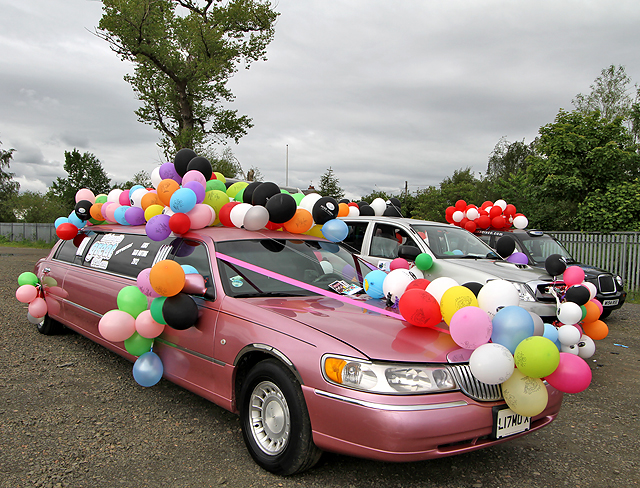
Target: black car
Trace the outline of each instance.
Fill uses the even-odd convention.
[[[596,298],[602,303],[604,310],[601,318],[606,318],[612,311],[621,307],[626,299],[626,293],[623,288],[623,281],[621,277],[599,268],[577,262],[558,240],[542,231],[538,230],[513,230],[478,230],[474,233],[492,248],[496,249],[496,245],[499,238],[506,234],[512,236],[516,243],[516,251],[524,253],[528,258],[530,266],[544,268],[546,258],[552,254],[558,254],[564,257],[568,265],[578,265],[585,271],[585,280],[594,284],[597,290]]]

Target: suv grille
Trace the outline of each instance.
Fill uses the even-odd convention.
[[[615,283],[612,275],[608,274],[598,275],[598,287],[601,293],[605,294],[610,293],[614,293],[616,290]]]
[[[463,393],[472,398],[479,401],[497,401],[503,399],[500,385],[491,385],[483,383],[476,379],[471,372],[468,364],[463,365],[452,365],[446,366],[460,387]]]

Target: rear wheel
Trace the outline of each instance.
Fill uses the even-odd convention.
[[[37,329],[41,334],[48,335],[55,335],[59,334],[63,331],[64,327],[62,324],[50,318],[49,315],[45,315],[44,320],[37,324]]]
[[[268,359],[257,364],[248,374],[241,389],[240,400],[240,414],[244,441],[251,455],[258,465],[271,472],[281,475],[289,475],[309,469],[320,459],[321,451],[313,444],[311,426],[306,406],[300,385],[294,375],[276,359]]]

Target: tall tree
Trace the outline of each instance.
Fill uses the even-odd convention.
[[[235,98],[226,85],[228,80],[237,70],[239,65],[249,68],[252,62],[265,59],[266,48],[273,38],[275,21],[278,15],[269,3],[257,0],[103,0],[103,14],[96,34],[109,43],[112,49],[124,60],[135,63],[134,74],[125,76],[143,106],[136,111],[139,120],[156,128],[161,134],[161,146],[168,157],[186,146],[200,151],[212,139],[224,140],[230,138],[236,142],[252,127],[251,118],[224,107]]]
[[[607,68],[601,70],[601,74],[595,79],[594,83],[590,86],[591,90],[590,94],[578,94],[572,102],[572,103],[577,110],[585,114],[598,110],[602,117],[608,121],[612,121],[617,117],[628,118],[635,97],[634,90],[630,87],[631,79],[626,73],[624,66],[616,66],[612,65]]]
[[[85,188],[89,188],[96,194],[109,192],[110,188],[110,180],[100,162],[95,155],[88,152],[82,154],[75,148],[72,152],[65,151],[65,158],[64,169],[68,174],[67,178],[57,177],[47,192],[47,196],[52,197],[56,197],[60,199],[69,213],[75,206],[75,195],[79,189]]]
[[[0,149],[0,222],[15,222],[16,218],[10,200],[14,197],[18,195],[20,184],[13,179],[15,174],[4,170],[9,168],[11,160],[13,156],[14,149],[10,149],[6,150]]]
[[[505,179],[510,176],[526,170],[528,166],[527,157],[535,154],[535,141],[530,144],[525,144],[524,140],[520,141],[510,142],[503,136],[497,143],[489,157],[488,165],[486,174],[488,178],[495,181],[501,179]]]
[[[339,186],[339,181],[331,167],[321,176],[318,191],[319,194],[326,197],[332,197],[337,200],[339,200],[343,198],[345,194],[344,190]]]

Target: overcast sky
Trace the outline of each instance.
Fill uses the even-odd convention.
[[[470,167],[477,173],[486,171],[488,157],[499,139],[532,141],[541,126],[553,121],[560,108],[572,110],[571,100],[579,93],[588,93],[595,78],[609,65],[623,65],[634,83],[640,83],[640,2],[636,0],[460,0],[279,0],[275,39],[268,48],[268,59],[238,73],[229,84],[237,99],[232,106],[253,119],[254,127],[232,150],[245,170],[256,165],[266,180],[284,185],[287,144],[289,157],[288,185],[306,188],[331,167],[348,197],[355,199],[376,190],[400,193],[407,182],[410,192],[438,183],[456,169]],[[134,111],[139,105],[123,76],[132,67],[118,59],[105,42],[91,34],[102,14],[99,0],[0,0],[0,148],[15,150],[11,168],[24,190],[44,191],[57,176],[67,177],[63,167],[65,150],[89,151],[99,158],[113,182],[124,182],[140,170],[150,171],[165,160],[156,145],[158,133],[137,121]]]

